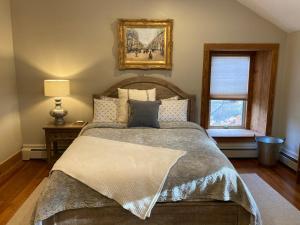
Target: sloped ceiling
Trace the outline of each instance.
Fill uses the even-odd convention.
[[[258,14],[271,22],[287,32],[300,31],[300,0],[236,0],[252,10]]]

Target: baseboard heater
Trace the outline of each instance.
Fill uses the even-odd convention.
[[[297,160],[293,157],[292,157],[289,155],[284,151],[282,151],[280,157],[280,161],[287,166],[296,171],[297,171],[298,165],[298,164]]]
[[[256,158],[258,157],[258,153],[256,147],[256,143],[254,142],[246,142],[244,143],[220,143],[218,146],[222,151],[228,158]]]
[[[258,153],[256,149],[253,144],[243,145],[244,146],[238,145],[226,144],[222,146],[219,146],[224,154],[229,158],[256,158],[258,157]],[[23,145],[22,152],[22,160],[39,159],[46,159],[47,157],[46,149],[44,145]],[[289,156],[285,151],[282,151],[280,157],[280,161],[287,166],[294,170],[297,170],[297,162],[294,158]]]
[[[23,160],[38,159],[45,159],[47,158],[47,154],[46,149],[44,145],[23,145],[22,150],[22,158]]]
[[[225,155],[229,158],[257,158],[258,156],[258,152],[256,148],[256,143],[223,143],[219,145],[219,147]],[[283,148],[281,152],[279,160],[284,164],[290,168],[296,171],[298,166],[298,163],[295,155]]]

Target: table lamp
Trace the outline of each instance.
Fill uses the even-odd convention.
[[[55,125],[62,125],[65,123],[64,118],[64,116],[66,116],[68,112],[62,108],[61,103],[61,97],[68,96],[70,93],[70,81],[68,80],[44,80],[44,95],[47,96],[51,97],[55,97],[55,108],[50,111],[50,115],[56,119],[54,121]]]

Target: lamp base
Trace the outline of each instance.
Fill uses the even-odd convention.
[[[50,111],[50,115],[55,118],[54,123],[56,125],[63,125],[65,124],[64,117],[65,116],[68,114],[68,111],[63,109],[61,106],[61,100],[60,98],[56,98],[55,101],[55,108]]]

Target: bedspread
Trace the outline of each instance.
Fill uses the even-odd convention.
[[[222,152],[218,148],[213,140],[207,136],[206,131],[196,124],[188,122],[166,122],[160,124],[161,129],[145,128],[132,128],[128,129],[124,124],[105,124],[93,123],[84,128],[80,135],[90,136],[157,147],[162,147],[179,150],[183,149],[187,152],[171,169],[162,189],[158,202],[190,201],[204,201],[211,200],[232,201],[239,204],[252,214],[251,224],[256,225],[261,225],[261,220],[258,208],[250,192],[230,162]],[[51,175],[47,186],[43,192],[38,202],[34,221],[37,225],[43,220],[59,212],[70,209],[101,207],[116,205],[116,202],[100,194],[82,183],[67,175],[59,171],[54,171]]]

